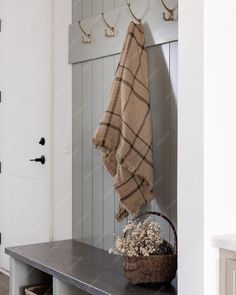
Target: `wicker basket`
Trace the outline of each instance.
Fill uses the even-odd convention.
[[[124,272],[127,279],[134,285],[138,284],[149,283],[169,283],[175,278],[177,269],[177,236],[175,228],[172,222],[164,215],[160,213],[156,212],[146,212],[139,215],[133,219],[133,221],[143,216],[152,214],[161,217],[167,221],[170,225],[174,233],[175,241],[174,247],[166,241],[163,241],[163,244],[161,245],[166,251],[163,252],[167,254],[158,255],[144,256],[136,257],[132,257],[124,256],[123,259]]]
[[[34,286],[26,288],[25,291],[25,295],[52,295],[52,288],[48,285],[37,285],[39,286]]]

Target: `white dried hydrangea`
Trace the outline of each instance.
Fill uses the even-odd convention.
[[[161,231],[159,223],[150,220],[152,218],[148,218],[142,222],[137,223],[131,222],[128,223],[123,230],[125,237],[117,237],[115,244],[114,249],[110,249],[109,252],[118,255],[123,255],[131,257],[148,256],[157,252],[160,245],[162,244],[163,240],[161,236]]]

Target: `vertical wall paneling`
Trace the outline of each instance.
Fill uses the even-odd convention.
[[[104,200],[103,196],[104,188],[103,186],[104,182],[103,166],[102,165],[101,154],[98,150],[93,148],[93,209],[93,245],[103,249],[103,242],[104,222],[103,218],[104,214]],[[93,77],[94,75],[93,82],[93,131],[96,130],[104,110],[103,103],[103,98],[104,94],[103,87],[103,59],[93,60]]]
[[[115,220],[115,237],[123,235],[122,234],[122,230],[127,221],[127,219],[125,219],[125,220],[119,223]],[[116,194],[115,192],[115,212],[117,211],[119,204],[119,198]],[[118,55],[115,55],[115,69],[117,68],[120,57],[119,53]]]
[[[92,14],[95,15],[100,15],[102,11],[103,7],[103,5],[102,0],[93,0],[92,3]]]
[[[177,226],[177,124],[178,120],[177,116],[178,92],[178,43],[173,41],[170,45],[170,148],[171,146],[170,160],[170,212],[169,212],[171,220],[172,220],[175,226]],[[173,240],[173,235],[171,230],[171,240]]]
[[[103,0],[103,6],[104,12],[107,11],[114,9],[115,5],[115,0]]]
[[[104,168],[104,249],[108,250],[108,249],[112,247],[114,243],[114,230],[115,232],[114,223],[115,199],[114,197],[115,195],[113,187],[113,182],[110,176]],[[103,67],[104,89],[104,108],[105,108],[108,100],[111,87],[113,80],[115,69],[115,60],[114,55],[103,59]],[[114,0],[103,0],[103,10],[108,11],[114,8]]]
[[[83,169],[82,171],[83,163],[83,136],[82,132],[83,128],[83,120],[82,97],[82,65],[83,64],[79,63],[72,66],[72,92],[73,102],[72,106],[73,118],[72,130],[73,134],[73,170],[72,174],[73,188],[73,237],[77,239],[82,240],[83,210],[83,201],[82,197],[83,191]]]
[[[83,115],[83,197],[83,206],[83,241],[89,244],[93,244],[93,213],[92,209],[93,205],[93,169],[92,148],[90,143],[92,135],[93,129],[93,90],[91,86],[93,85],[93,65],[92,61],[82,63],[83,83],[82,87]],[[87,0],[81,2],[82,14],[82,19],[92,16],[92,0]]]
[[[99,151],[93,148],[92,152],[93,156],[93,193],[93,206],[92,210],[93,218],[93,245],[99,248],[103,248],[104,244],[103,234],[104,230],[103,209],[103,190],[104,192],[103,183],[103,168],[102,164],[101,155]],[[97,59],[93,61],[93,83],[91,86],[93,90],[93,133],[97,127],[104,110],[103,103],[104,88],[103,85],[103,59]],[[92,15],[100,14],[102,10],[102,0],[93,0],[92,7]]]
[[[81,3],[82,5],[82,0],[72,0],[72,21],[75,22],[79,20],[80,19],[81,19],[82,14]]]
[[[126,4],[125,0],[115,0],[115,6],[116,8],[126,5]]]
[[[93,64],[91,60],[82,64],[83,82],[83,91],[82,95],[83,103],[83,197],[83,240],[88,243],[92,245],[93,237],[93,227],[92,229],[93,221],[92,211],[93,195],[93,163],[92,158],[93,150],[91,144],[91,140],[93,129],[93,90],[91,86],[93,85]]]
[[[119,202],[113,188],[112,179],[102,165],[101,153],[91,146],[92,135],[97,127],[107,102],[120,54],[95,59],[73,64],[73,237],[87,243],[107,250],[114,245],[114,236],[121,235],[123,227],[127,220],[121,223],[117,223],[114,216]],[[154,161],[156,181],[156,198],[149,204],[148,209],[161,212],[167,215],[176,223],[176,189],[177,170],[176,165],[177,143],[177,42],[173,42],[147,48],[148,56],[150,88],[151,106],[153,125],[153,135]],[[108,11],[116,7],[125,6],[125,0],[73,0],[73,21],[93,15],[99,15],[102,10]],[[165,238],[169,239],[170,233],[168,224],[164,220],[161,224]]]
[[[92,0],[85,0],[87,1],[82,1],[81,5],[82,11],[82,19],[84,19],[88,17],[92,16]]]
[[[113,237],[114,231],[114,205],[115,207],[114,200],[114,192],[112,179],[106,170],[104,168],[104,249],[108,249],[111,247],[114,240],[114,235]],[[114,75],[114,57],[112,56],[104,59],[104,107],[106,107],[107,102],[112,82],[112,78]]]
[[[73,237],[79,240],[83,240],[83,201],[82,197],[83,191],[83,173],[82,169],[83,163],[83,139],[82,135],[83,125],[82,93],[82,63],[78,63],[72,66],[72,116],[73,120],[72,125],[72,135],[73,133],[72,142],[73,157],[72,166],[72,182],[73,190],[72,188],[73,198]],[[81,0],[72,0],[72,21],[75,22],[82,18]]]
[[[155,173],[155,187],[156,197],[149,206],[152,210],[161,212],[169,216],[170,192],[170,173],[169,169],[170,157],[170,144],[169,108],[170,104],[169,95],[169,44],[165,44],[160,46],[155,46],[148,49],[149,76],[151,107],[153,126],[153,150]],[[169,238],[169,225],[164,221],[158,218],[164,230],[165,238]]]

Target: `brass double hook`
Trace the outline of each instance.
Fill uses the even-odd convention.
[[[163,12],[163,19],[166,21],[174,21],[174,9],[170,9],[165,3],[164,0],[161,0],[161,2],[164,7],[167,11],[168,15],[167,16],[165,12]],[[131,14],[136,21],[140,24],[141,24],[142,20],[136,17],[131,8],[131,3],[128,2],[128,0],[126,0],[126,3],[128,7]]]
[[[104,22],[108,28],[108,30],[106,29],[104,30],[106,38],[107,37],[115,37],[116,33],[115,27],[108,24],[107,20],[106,20],[103,11],[101,15],[102,17]]]
[[[81,36],[81,40],[84,44],[88,44],[91,43],[91,35],[84,30],[81,24],[81,22],[79,19],[78,24],[79,26],[84,35],[85,36]]]
[[[105,29],[105,36],[110,37],[115,37],[116,33],[115,27],[110,25],[109,25],[104,16],[104,13],[101,14],[104,21],[104,22],[108,28],[110,30]],[[78,24],[79,26],[84,35],[85,36],[81,36],[81,40],[84,44],[88,44],[91,43],[91,34],[87,33],[82,26],[81,21],[80,19],[78,22]]]
[[[141,24],[142,20],[136,17],[131,8],[131,3],[128,2],[128,0],[126,0],[126,3],[133,18],[140,24]]]
[[[174,21],[174,9],[172,9],[168,8],[166,4],[165,5],[164,0],[161,0],[162,3],[164,7],[167,11],[168,15],[167,16],[165,12],[163,12],[162,16],[163,14],[163,19],[166,21]]]

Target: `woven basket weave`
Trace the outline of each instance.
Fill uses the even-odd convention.
[[[25,289],[25,295],[52,295],[52,288],[50,286],[46,285],[39,285],[37,286],[29,287]]]
[[[177,269],[177,236],[175,228],[173,224],[169,219],[169,218],[162,214],[157,212],[147,212],[139,215],[133,219],[133,221],[143,216],[152,214],[161,217],[167,221],[170,225],[174,233],[175,241],[174,247],[166,241],[163,241],[162,248],[165,249],[167,254],[154,255],[148,256],[132,257],[124,256],[123,259],[124,272],[127,279],[134,285],[144,283],[169,283],[175,278]]]

